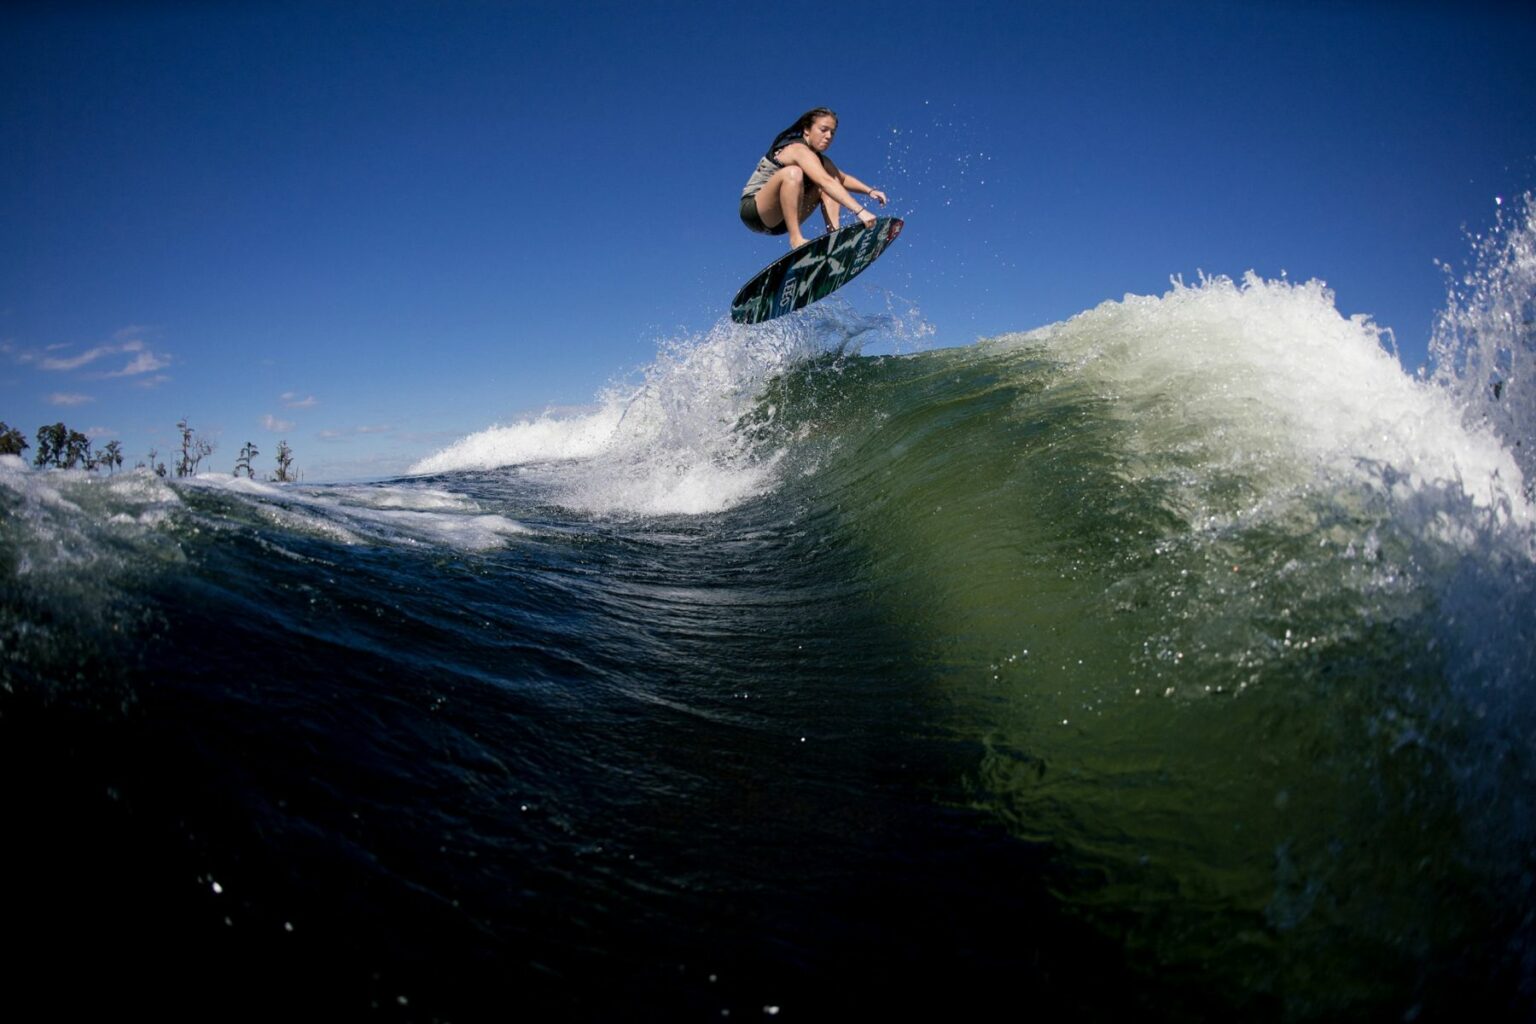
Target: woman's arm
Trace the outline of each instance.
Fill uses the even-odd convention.
[[[806,178],[819,187],[825,194],[829,195],[841,206],[862,215],[867,212],[851,195],[840,179],[844,177],[833,164],[831,173],[822,163],[831,164],[830,160],[817,154],[803,143],[792,143],[776,153],[776,158],[781,165],[793,164],[801,168]]]
[[[845,173],[840,173],[841,182],[849,192],[865,194],[878,201],[881,206],[885,205],[889,199],[883,191],[870,187],[852,175]]]

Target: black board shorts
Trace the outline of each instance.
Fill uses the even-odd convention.
[[[755,194],[742,196],[740,208],[740,217],[744,224],[754,232],[772,235],[782,235],[788,232],[787,220],[774,227],[769,227],[764,224],[758,212],[755,199]]]

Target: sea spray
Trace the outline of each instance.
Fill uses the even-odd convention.
[[[1536,999],[1536,879],[1528,851],[1536,847],[1536,818],[1528,800],[1510,799],[1511,793],[1536,789],[1536,622],[1536,531],[1499,529],[1496,515],[1457,515],[1449,498],[1428,513],[1462,524],[1467,554],[1441,576],[1437,636],[1447,652],[1447,673],[1465,710],[1466,742],[1447,762],[1461,789],[1471,837],[1467,853],[1489,873],[1501,877],[1510,921],[1506,969],[1519,979],[1526,1006]],[[1453,399],[1469,432],[1495,435],[1523,471],[1523,477],[1484,483],[1496,502],[1516,506],[1536,500],[1536,197],[1528,191],[1511,203],[1500,202],[1492,229],[1473,237],[1470,258],[1459,274],[1446,264],[1447,301],[1437,320],[1429,349],[1428,379]],[[1505,487],[1515,488],[1520,497],[1508,496]]]
[[[1458,278],[1447,265],[1448,293],[1446,306],[1437,319],[1430,347],[1431,379],[1454,395],[1469,424],[1489,426],[1509,446],[1525,473],[1528,499],[1536,486],[1536,198],[1528,192],[1511,205],[1500,204],[1493,229],[1475,238],[1471,264]]]
[[[863,316],[835,297],[799,314],[751,327],[721,320],[703,334],[664,341],[637,380],[613,383],[599,396],[594,410],[574,416],[547,415],[472,435],[411,467],[418,474],[517,466],[530,481],[547,485],[551,501],[564,507],[599,514],[705,514],[733,507],[771,487],[781,450],[765,450],[735,428],[748,413],[760,422],[765,413],[758,401],[768,381],[810,361],[853,357],[872,341],[910,342],[928,332],[916,309]]]

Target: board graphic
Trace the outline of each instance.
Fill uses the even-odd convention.
[[[743,286],[732,301],[731,316],[734,322],[751,324],[762,322],[802,308],[830,294],[854,278],[875,260],[901,232],[904,222],[900,218],[880,217],[868,228],[858,223],[818,237],[793,250],[761,271]]]

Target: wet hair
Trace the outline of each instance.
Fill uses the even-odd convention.
[[[800,136],[818,119],[823,116],[831,116],[836,122],[838,118],[836,112],[826,107],[816,107],[801,115],[799,119],[787,130],[783,134],[793,133]]]

